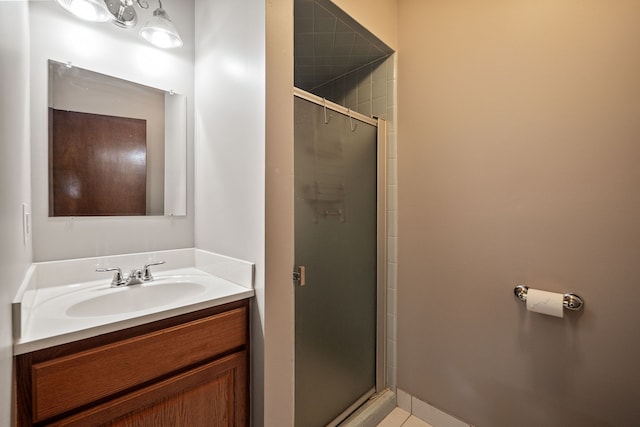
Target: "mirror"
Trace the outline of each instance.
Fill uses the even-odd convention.
[[[49,174],[49,216],[129,216],[152,215],[186,215],[186,96],[150,87],[58,62],[49,60]]]

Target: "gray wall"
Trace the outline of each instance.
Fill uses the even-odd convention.
[[[636,335],[640,315],[634,295],[640,279],[640,166],[640,55],[640,3],[633,1],[610,2],[599,0],[483,1],[405,0],[399,1],[398,128],[399,189],[398,388],[478,427],[507,426],[637,426],[640,412],[638,401],[640,342]],[[585,311],[558,319],[528,312],[512,293],[517,282],[555,292],[575,291],[586,299]]]
[[[29,129],[29,59],[28,55],[29,41],[28,2],[0,2],[0,94],[0,199],[0,270],[2,277],[0,284],[0,426],[11,426],[12,410],[12,350],[11,303],[13,299],[32,258],[31,242],[23,243],[22,228],[22,203],[30,204]]]

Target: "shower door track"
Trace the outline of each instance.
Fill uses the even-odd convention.
[[[326,110],[330,110],[377,127],[377,256],[376,287],[377,300],[376,315],[376,364],[375,387],[365,394],[326,427],[333,427],[341,423],[372,397],[386,389],[386,351],[387,283],[387,157],[388,150],[387,129],[387,120],[367,116],[298,88],[294,87],[294,96],[321,106]],[[330,120],[330,115],[325,116]]]

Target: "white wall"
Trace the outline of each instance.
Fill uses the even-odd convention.
[[[256,297],[254,301],[252,340],[253,417],[255,426],[262,425],[262,401],[264,302],[264,260],[265,230],[264,226],[265,100],[265,2],[260,0],[196,0],[195,109],[195,203],[197,208],[195,223],[195,246],[199,248],[254,262],[256,266]]]
[[[29,152],[29,80],[29,60],[28,56],[29,40],[28,5],[26,1],[15,1],[11,2],[0,2],[0,94],[0,192],[0,270],[2,274],[0,285],[0,426],[11,426],[12,353],[11,302],[27,268],[31,261],[31,243],[24,244],[22,234],[22,203],[30,203]]]
[[[69,61],[78,66],[142,84],[188,95],[188,129],[192,129],[193,119],[192,105],[193,99],[193,30],[194,10],[192,1],[166,0],[163,5],[180,32],[185,46],[175,50],[160,50],[148,44],[138,36],[138,29],[123,30],[110,23],[87,23],[73,17],[53,2],[30,1],[31,47],[31,103],[34,260],[39,261],[189,247],[193,246],[194,213],[192,192],[193,178],[189,174],[187,212],[187,217],[167,217],[57,218],[48,218],[47,148],[47,60]],[[192,159],[193,133],[187,132],[188,158]],[[146,10],[140,16],[140,20],[148,19],[153,10]],[[192,174],[193,166],[190,162],[187,173]]]

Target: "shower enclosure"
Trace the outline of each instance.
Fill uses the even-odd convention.
[[[301,427],[318,427],[337,424],[375,393],[384,387],[384,280],[386,276],[385,188],[386,128],[385,122],[366,117],[297,89],[295,102],[294,163],[295,207],[295,425]]]

